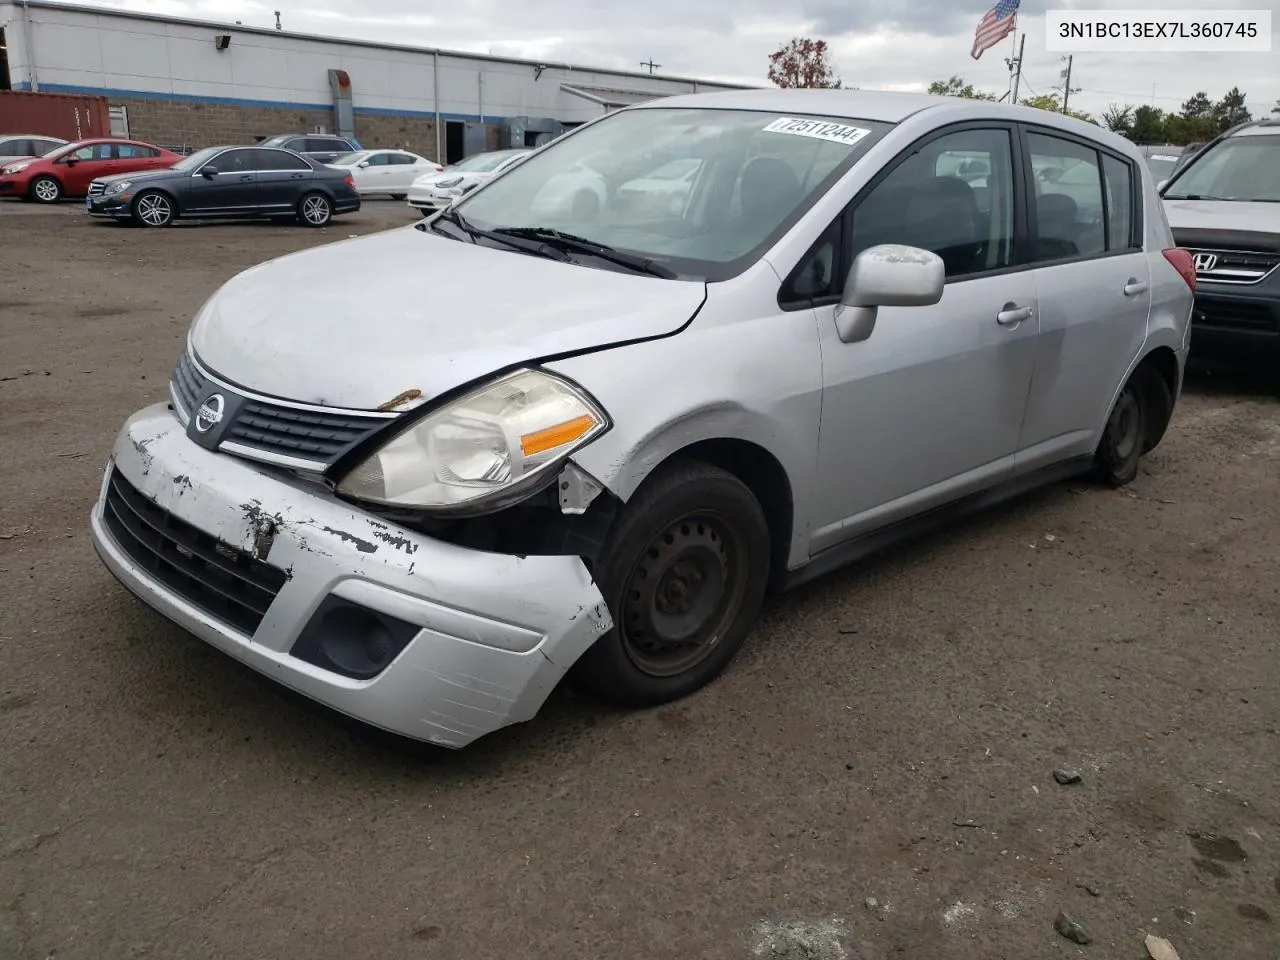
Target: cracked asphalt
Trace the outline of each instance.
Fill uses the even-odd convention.
[[[168,624],[121,589],[94,556],[86,526],[115,430],[132,410],[163,397],[191,315],[224,278],[270,256],[411,221],[403,205],[376,203],[320,232],[289,226],[186,226],[150,232],[89,222],[74,203],[54,210],[0,202],[0,942],[0,959],[110,960],[114,958],[579,958],[729,960],[759,956],[856,959],[1142,957],[1148,933],[1169,939],[1184,960],[1274,960],[1280,953],[1280,536],[1280,388],[1275,366],[1196,372],[1165,440],[1127,491],[1064,483],[770,602],[736,665],[714,686],[681,703],[646,712],[611,713],[558,692],[536,720],[444,757],[423,754],[312,708]],[[1059,911],[1081,925],[1092,942],[1082,947],[1054,931]],[[1053,770],[1080,773],[1080,783],[1058,784]]]

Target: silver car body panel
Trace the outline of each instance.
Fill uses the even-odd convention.
[[[250,550],[254,534],[251,513],[273,517],[276,531],[267,561],[288,572],[288,579],[253,636],[246,636],[193,606],[141,569],[116,542],[103,521],[106,481],[91,518],[93,542],[104,562],[123,583],[170,619],[233,657],[302,694],[375,726],[455,749],[503,726],[531,718],[564,674],[591,643],[613,625],[606,607],[581,560],[575,557],[517,557],[462,549],[402,529],[389,536],[387,524],[311,487],[193,444],[164,404],[139,410],[121,429],[112,452],[112,463],[137,490],[171,514],[235,548]],[[290,648],[321,601],[331,593],[405,620],[422,629],[390,665],[372,680],[348,679],[289,656]]]

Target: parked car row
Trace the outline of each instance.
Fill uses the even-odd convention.
[[[0,139],[0,150],[15,151],[0,167],[0,195],[49,204],[82,196],[90,216],[129,221],[145,227],[163,227],[178,219],[291,217],[308,226],[324,226],[336,215],[359,210],[361,196],[384,194],[403,200],[416,178],[444,171],[444,166],[405,150],[365,150],[346,138],[314,135],[280,135],[252,145],[220,145],[184,155],[146,142],[116,138],[99,138],[69,143],[52,138],[22,135]]]

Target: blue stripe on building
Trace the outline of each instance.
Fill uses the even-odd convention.
[[[277,101],[158,92],[140,91],[61,84],[41,83],[40,92],[77,94],[122,99],[148,99],[204,105],[217,105],[237,107],[321,111],[332,112],[333,104]],[[435,111],[421,111],[355,106],[354,115],[399,117],[435,120]],[[479,121],[483,119],[477,114],[468,114],[441,112],[440,119],[448,121]],[[484,115],[483,122],[498,124],[506,122],[506,117]],[[13,84],[13,89],[30,92],[30,84],[24,80]]]

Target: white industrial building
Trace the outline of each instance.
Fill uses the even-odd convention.
[[[276,29],[162,17],[146,14],[33,0],[0,0],[0,44],[7,54],[0,62],[0,88],[107,96],[115,131],[170,146],[195,147],[224,142],[243,142],[283,132],[351,132],[366,146],[401,146],[450,161],[479,149],[534,143],[609,110],[648,99],[691,92],[732,89],[734,85],[694,79],[577,67],[570,65],[299,34]]]

